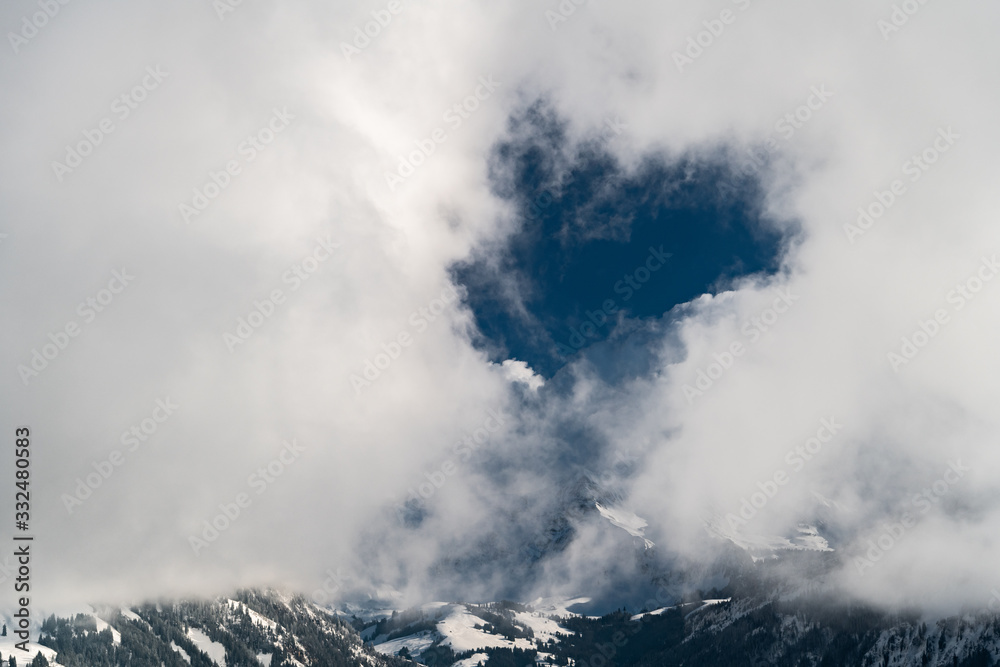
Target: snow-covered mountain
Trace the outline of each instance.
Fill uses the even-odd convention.
[[[847,665],[865,667],[905,666],[976,667],[1000,663],[1000,617],[983,613],[929,623],[912,616],[882,614],[875,610],[810,599],[783,600],[776,598],[749,597],[697,600],[636,614],[620,611],[596,618],[570,613],[566,607],[579,600],[536,606],[505,602],[482,605],[433,603],[372,622],[354,619],[363,637],[384,655],[402,655],[428,665],[454,665],[464,667],[507,665],[713,666],[769,665],[786,666]]]
[[[242,591],[228,598],[151,603],[130,607],[94,607],[94,612],[61,618],[53,615],[44,620],[27,651],[18,650],[12,632],[0,639],[0,656],[5,662],[13,658],[17,665],[42,664],[65,667],[299,667],[307,665],[321,665],[333,667],[398,667],[407,661],[383,655],[365,644],[355,630],[336,615],[302,598],[273,591]]]
[[[99,607],[92,613],[44,620],[40,641],[27,653],[12,650],[13,637],[3,637],[0,650],[5,666],[13,653],[17,665],[40,664],[67,667],[259,667],[400,667],[417,664],[439,667],[523,667],[527,665],[583,665],[611,667],[757,665],[894,667],[986,667],[1000,663],[1000,616],[984,611],[928,623],[915,615],[890,614],[813,597],[743,595],[687,600],[668,607],[633,611],[621,609],[597,618],[570,611],[588,599],[536,600],[529,604],[504,601],[483,604],[435,602],[404,610],[369,610],[366,614],[321,608],[301,598],[272,591],[244,591],[213,600],[150,603],[129,607]]]

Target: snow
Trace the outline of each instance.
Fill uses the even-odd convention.
[[[699,606],[687,614],[687,618],[709,607],[728,602],[732,599],[730,598],[723,599],[703,600],[699,603],[695,603],[699,605]]]
[[[464,606],[455,604],[449,615],[443,620],[438,623],[438,630],[445,638],[441,645],[450,646],[457,653],[483,648],[503,647],[508,648],[533,649],[534,645],[531,641],[521,638],[511,641],[500,635],[494,635],[474,627],[485,624],[484,620],[468,612]]]
[[[729,602],[733,599],[731,597],[723,599],[719,599],[703,600],[702,602],[706,605],[713,605],[725,603]]]
[[[56,651],[47,647],[31,642],[27,643],[28,651],[21,651],[14,646],[20,640],[10,632],[10,625],[8,625],[8,636],[4,637],[0,637],[0,652],[3,656],[5,665],[9,655],[13,655],[16,659],[18,665],[28,665],[40,650],[52,667],[64,667],[59,663],[55,662]]]
[[[260,663],[265,667],[270,667],[271,662],[272,658],[272,654],[257,654],[257,658]]]
[[[676,607],[663,607],[655,610],[634,615],[631,617],[631,621],[638,621],[647,616],[656,616],[661,615],[668,610]]]
[[[175,642],[171,641],[170,644],[171,648],[176,652],[180,654],[183,659],[190,664],[191,661],[189,656],[185,650],[181,647],[176,644]]]
[[[589,597],[579,597],[571,599],[555,598],[538,598],[530,604],[531,607],[542,613],[553,616],[561,617],[582,616],[582,615],[568,610],[568,608],[575,605],[589,603],[592,599]]]
[[[229,599],[227,602],[228,606],[233,609],[241,609],[250,616],[251,619],[254,623],[266,626],[273,630],[277,629],[277,623],[272,620],[265,617],[253,610],[243,603]]]
[[[135,621],[139,622],[148,627],[150,627],[148,623],[133,611],[125,607],[121,607],[120,610],[122,615],[126,618]]]
[[[212,641],[206,634],[199,629],[195,628],[189,628],[187,635],[195,644],[197,648],[205,653],[220,667],[226,667],[226,654],[225,647],[220,643]]]
[[[114,645],[120,645],[121,641],[121,634],[109,624],[96,616],[96,614],[92,614],[92,615],[96,622],[96,627],[98,632],[102,632],[103,630],[108,629],[111,631]]]
[[[806,548],[821,551],[833,551],[826,539],[819,535],[818,530],[815,526],[810,525],[800,524],[797,529],[800,534],[791,540],[796,542]]]
[[[538,612],[517,612],[514,619],[520,624],[529,627],[534,633],[535,639],[547,643],[549,639],[556,639],[556,633],[567,634],[567,630],[563,628],[555,621],[545,615]]]
[[[416,656],[433,644],[436,638],[436,633],[430,632],[423,632],[415,635],[411,635],[378,644],[374,646],[377,651],[385,655],[395,655],[405,646],[412,656]]]
[[[750,552],[755,562],[768,558],[776,558],[781,551],[833,551],[826,539],[820,535],[816,526],[808,524],[798,524],[795,536],[790,538],[782,536],[746,534],[737,529],[730,527],[725,518],[717,516],[705,518],[705,529],[710,535],[730,541],[737,546]]]
[[[724,599],[710,599],[692,602],[686,602],[671,606],[659,608],[655,610],[634,615],[631,618],[632,621],[638,621],[647,616],[658,616],[669,610],[678,609],[682,610],[686,607],[694,606],[696,608],[688,613],[689,616],[708,607],[728,602],[733,598],[726,598]]]
[[[481,661],[485,665],[489,658],[488,654],[484,653],[476,653],[469,657],[454,663],[453,667],[478,667]]]
[[[600,514],[606,518],[614,525],[623,529],[631,535],[643,539],[646,549],[652,548],[656,545],[644,536],[644,530],[648,525],[645,520],[630,512],[621,508],[611,508],[605,507],[599,503],[595,503]]]
[[[374,638],[374,648],[382,654],[394,655],[405,646],[413,656],[417,656],[437,640],[441,640],[441,645],[450,647],[457,653],[488,648],[505,648],[534,649],[534,641],[522,637],[512,641],[500,635],[496,635],[474,627],[486,625],[484,620],[469,612],[465,604],[431,603],[420,607],[427,616],[438,618],[435,631],[427,631],[384,642],[385,635]],[[514,612],[513,617],[518,624],[531,628],[537,640],[546,642],[551,638],[556,639],[556,634],[567,632],[542,612]],[[565,602],[569,604],[588,601],[585,597]],[[478,665],[478,659],[472,663],[462,661],[461,665]],[[484,662],[488,657],[481,655]]]

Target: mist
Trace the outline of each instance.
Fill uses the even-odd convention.
[[[6,3],[0,13],[9,41],[0,64],[0,291],[4,368],[0,414],[7,429],[31,427],[36,599],[41,606],[220,592],[252,584],[315,592],[337,571],[350,572],[359,589],[387,587],[408,599],[491,599],[504,594],[583,596],[603,572],[634,573],[634,557],[606,525],[572,517],[574,532],[537,570],[528,590],[512,583],[525,544],[538,544],[583,470],[606,476],[617,504],[643,518],[659,564],[704,562],[740,539],[792,535],[822,512],[840,562],[824,583],[839,594],[886,606],[920,605],[944,612],[988,605],[1000,515],[995,329],[1000,322],[996,193],[996,9],[962,2],[775,6],[754,2],[529,3],[219,2]],[[565,128],[564,161],[594,141],[625,177],[649,164],[724,165],[758,187],[761,225],[783,240],[776,270],[740,275],[654,316],[619,318],[608,338],[544,374],[485,335],[469,286],[456,280],[456,267],[486,256],[500,265],[525,222],[522,210],[497,187],[496,147],[517,134],[510,121],[542,101]],[[529,301],[531,284],[501,280],[507,303]],[[453,556],[475,564],[441,567]],[[606,142],[609,118],[620,130]]]

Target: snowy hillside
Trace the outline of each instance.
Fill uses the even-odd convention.
[[[667,607],[632,611],[620,610],[600,617],[584,616],[568,611],[588,599],[539,600],[531,606],[507,601],[483,604],[437,602],[410,609],[374,613],[367,620],[352,614],[349,621],[299,598],[271,591],[244,591],[229,598],[140,605],[129,608],[107,608],[69,618],[46,618],[40,644],[31,644],[29,653],[15,652],[16,665],[29,665],[39,651],[52,667],[306,667],[402,667],[417,663],[435,667],[522,667],[526,665],[602,665],[606,667],[700,667],[770,665],[790,667],[836,665],[868,667],[987,667],[1000,663],[1000,617],[983,612],[931,622],[914,615],[888,615],[869,608],[837,604],[828,600],[745,595],[689,600]],[[15,640],[9,636],[0,640],[0,653],[6,667]]]
[[[337,667],[397,667],[406,661],[381,655],[367,646],[350,626],[331,613],[301,598],[272,591],[243,591],[228,599],[151,603],[125,608],[114,607],[98,608],[95,613],[63,617],[49,616],[41,625],[37,643],[30,644],[28,653],[15,650],[13,636],[2,637],[0,653],[5,663],[13,653],[17,665],[29,665],[40,650],[49,665],[65,667],[295,667],[310,665]]]

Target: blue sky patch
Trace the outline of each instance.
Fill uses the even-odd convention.
[[[538,103],[510,121],[508,137],[493,148],[490,172],[494,193],[512,203],[520,222],[519,229],[498,247],[481,248],[471,261],[452,267],[453,278],[468,288],[468,302],[475,315],[481,336],[477,342],[496,362],[510,357],[525,361],[537,372],[549,378],[579,351],[608,338],[617,326],[635,319],[659,318],[676,306],[707,292],[719,291],[741,276],[778,271],[785,237],[761,218],[761,187],[722,157],[683,156],[670,162],[660,155],[646,155],[637,169],[627,172],[607,149],[608,136],[570,146],[565,125],[544,103]]]

